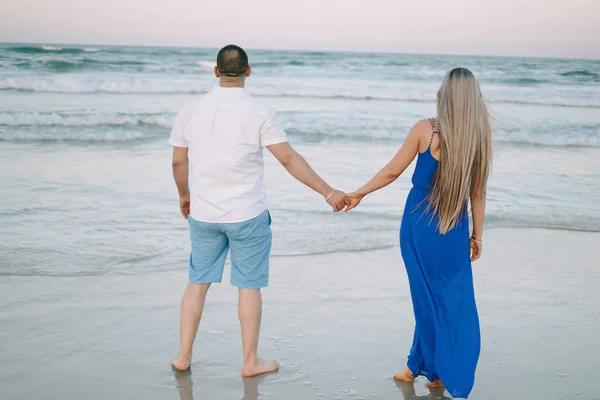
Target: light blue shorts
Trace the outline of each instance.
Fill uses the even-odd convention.
[[[237,223],[214,223],[200,222],[188,217],[192,250],[189,265],[189,282],[194,284],[207,283],[221,283],[225,261],[229,250],[231,250],[231,284],[240,288],[247,288],[256,289],[268,286],[269,272],[269,260],[272,241],[271,218],[268,211],[264,211],[261,215],[250,220]]]

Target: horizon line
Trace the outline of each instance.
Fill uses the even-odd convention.
[[[372,51],[356,50],[324,49],[294,48],[266,47],[242,46],[244,49],[258,51],[284,51],[304,53],[328,53],[351,54],[379,54],[402,55],[446,56],[472,57],[511,58],[551,59],[600,61],[600,57],[577,57],[555,56],[534,56],[512,55],[503,55],[484,53],[480,54],[466,53],[454,53],[432,52],[427,53],[394,51],[386,51],[370,50]],[[68,46],[89,46],[112,47],[135,47],[158,48],[174,48],[213,49],[217,51],[222,47],[190,45],[185,44],[181,45],[151,44],[115,44],[87,42],[36,42],[24,41],[10,42],[0,41],[0,46],[11,45]]]

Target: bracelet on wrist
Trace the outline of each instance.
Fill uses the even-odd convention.
[[[482,239],[477,239],[474,235],[470,237],[470,240],[474,241],[478,243],[482,243]]]

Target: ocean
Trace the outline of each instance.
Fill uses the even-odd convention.
[[[187,225],[178,215],[178,202],[170,170],[170,150],[167,141],[175,114],[184,103],[210,90],[217,82],[212,72],[216,49],[50,45],[1,44],[0,51],[0,159],[2,166],[0,206],[0,275],[100,275],[108,273],[137,274],[168,269],[184,269],[188,250]],[[411,126],[420,119],[435,116],[435,95],[445,73],[457,65],[471,69],[478,78],[494,119],[494,167],[489,186],[486,228],[543,228],[570,231],[600,231],[600,60],[586,60],[401,54],[379,54],[249,50],[253,74],[246,84],[249,92],[275,106],[293,144],[331,185],[350,192],[363,184],[396,153]],[[274,258],[397,247],[399,222],[410,183],[412,166],[396,183],[366,199],[354,213],[332,214],[322,199],[292,179],[270,155],[266,159],[266,176],[274,233]]]

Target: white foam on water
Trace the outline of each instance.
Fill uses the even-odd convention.
[[[41,78],[10,78],[0,79],[0,90],[11,90],[37,92],[60,93],[119,93],[126,94],[149,93],[199,93],[208,91],[213,85],[207,82],[201,83],[193,81],[178,81],[175,84],[173,80],[136,79],[118,80],[98,79],[94,77],[90,77],[86,75],[81,77],[75,76],[63,76],[56,78],[47,79]]]
[[[208,91],[215,83],[207,80],[199,81],[193,75],[169,79],[145,79],[131,75],[124,76],[120,79],[72,75],[47,78],[40,77],[0,78],[0,90],[67,93],[195,93]],[[435,103],[435,92],[426,88],[414,89],[411,84],[405,87],[401,85],[393,88],[366,87],[354,88],[311,86],[295,86],[281,87],[258,86],[250,90],[253,95],[266,97],[365,100],[382,101],[423,102]],[[585,96],[576,96],[569,91],[558,95],[550,96],[527,92],[495,90],[489,89],[485,95],[490,103],[508,103],[541,106],[554,106],[584,108],[600,108],[600,95],[590,90]],[[199,61],[195,63],[203,70],[212,70],[214,63],[205,61]],[[165,66],[146,65],[141,68],[150,71],[158,71],[167,70]]]
[[[80,132],[44,132],[42,131],[30,132],[14,131],[0,135],[0,141],[4,140],[17,141],[49,141],[86,142],[129,142],[143,139],[147,136],[143,133],[138,131],[130,132],[111,131],[104,133],[97,133],[83,134]]]
[[[196,61],[196,63],[201,69],[208,70],[213,70],[216,65],[214,62],[210,61]]]
[[[57,113],[23,112],[18,113],[0,113],[0,126],[69,126],[73,127],[82,126],[103,126],[110,125],[125,126],[148,125],[154,125],[171,128],[174,116],[163,114],[150,115],[128,114],[117,115],[113,114],[93,114],[65,115]]]

